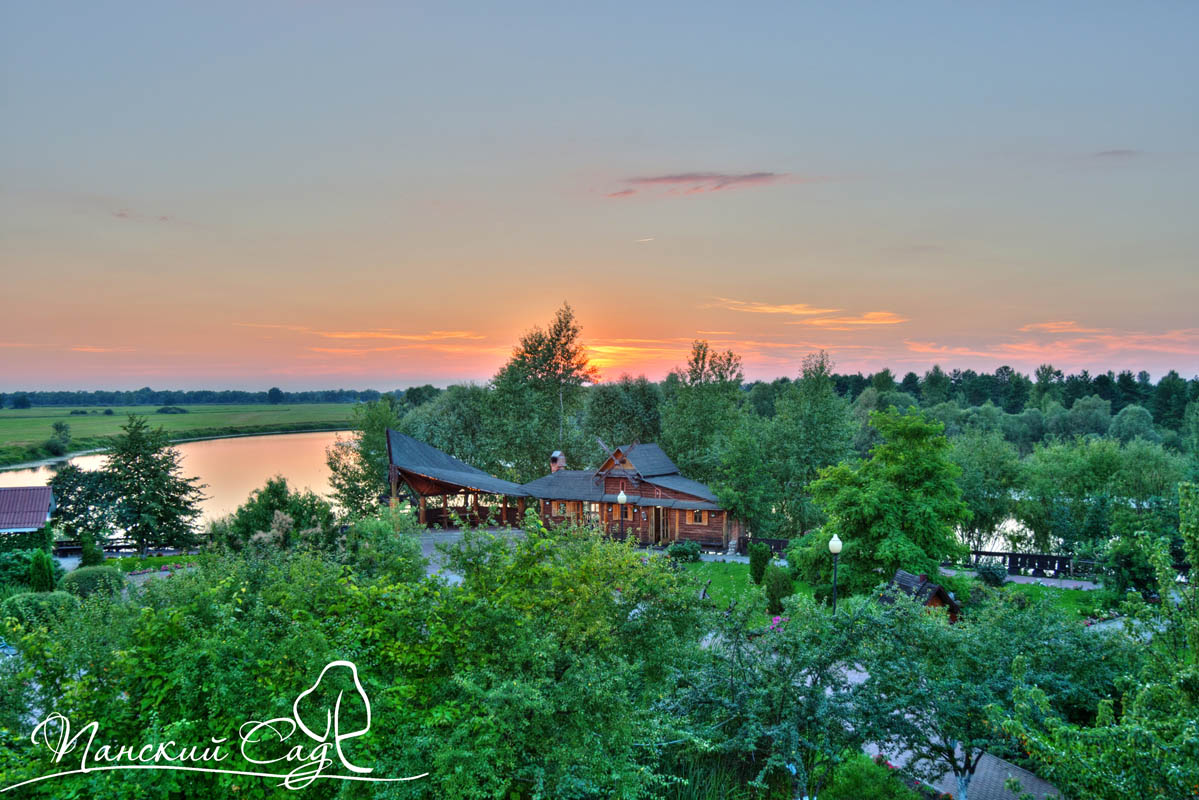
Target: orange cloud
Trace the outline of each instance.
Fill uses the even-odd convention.
[[[841,317],[825,317],[787,322],[791,325],[807,325],[831,331],[850,331],[872,326],[902,324],[911,320],[889,311],[870,311],[859,316]]]
[[[466,339],[475,340],[486,338],[482,335],[468,331],[431,331],[426,333],[410,334],[397,332],[391,329],[377,329],[364,331],[313,331],[318,335],[325,338],[340,339],[376,339],[427,342],[446,340]]]
[[[780,314],[797,316],[814,315],[833,313],[841,310],[836,308],[821,308],[811,306],[805,303],[791,304],[771,304],[754,301],[743,301],[729,298],[717,297],[715,307],[721,307],[729,310],[748,313],[767,314]]]
[[[118,353],[133,352],[135,348],[125,347],[106,347],[81,345],[71,347],[70,350],[74,352],[89,353]]]

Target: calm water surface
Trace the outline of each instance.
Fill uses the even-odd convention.
[[[316,432],[260,436],[254,436],[183,443],[174,445],[182,455],[181,463],[186,476],[197,477],[208,486],[204,491],[208,498],[202,505],[204,520],[227,515],[245,501],[251,491],[260,487],[273,475],[283,475],[293,489],[309,489],[326,497],[329,492],[329,472],[325,462],[325,451],[339,436],[346,437],[347,433]],[[44,485],[54,476],[55,465],[28,469],[0,471],[1,487]],[[99,469],[105,460],[103,455],[81,455],[69,460],[83,469]]]

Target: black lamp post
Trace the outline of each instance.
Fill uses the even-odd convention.
[[[619,505],[620,527],[620,532],[621,538],[623,541],[625,535],[624,522],[624,507],[628,499],[626,494],[622,488],[617,497],[617,500]]]
[[[837,572],[839,557],[842,547],[842,542],[835,533],[829,542],[829,549],[834,558],[834,572],[833,581],[832,608],[834,615],[836,611],[837,597]]]

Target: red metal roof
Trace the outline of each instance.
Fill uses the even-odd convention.
[[[0,488],[0,532],[15,532],[41,529],[46,523],[53,508],[53,497],[51,487],[24,487]]]

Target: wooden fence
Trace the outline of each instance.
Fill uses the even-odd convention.
[[[111,538],[103,541],[102,548],[105,553],[126,553],[137,554],[139,547],[136,540],[127,538]],[[80,556],[82,552],[82,541],[61,539],[53,543],[52,551],[55,556]],[[170,547],[153,547],[148,550],[148,554],[161,554],[167,551],[178,552],[180,548]],[[196,546],[202,546],[207,540],[207,534],[196,534],[193,538]]]
[[[769,546],[773,554],[780,557],[792,540],[775,538],[742,536],[738,539],[736,552],[740,555],[747,555],[750,543],[763,543]]]

